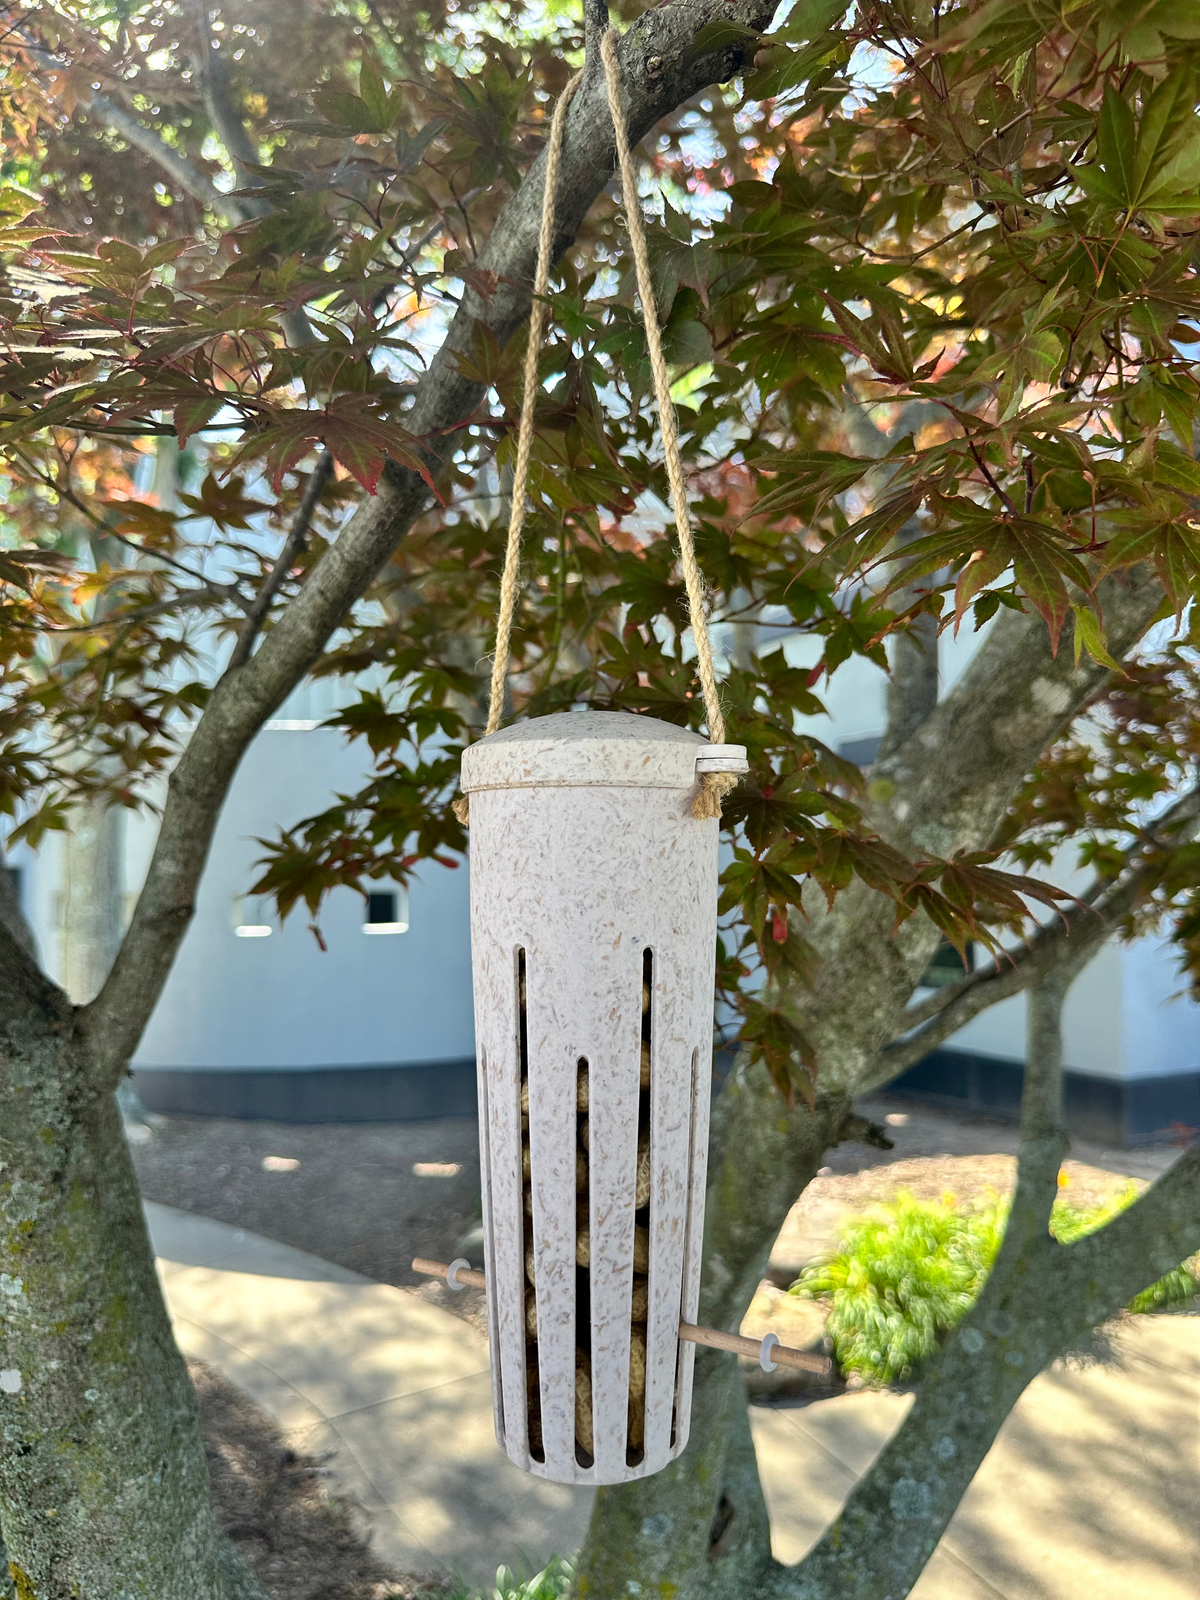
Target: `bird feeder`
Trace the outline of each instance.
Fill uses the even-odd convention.
[[[701,773],[746,770],[742,746],[710,746],[692,732],[643,716],[586,711],[527,720],[484,739],[463,753],[462,786],[470,800],[472,937],[488,1314],[497,1438],[516,1465],[557,1482],[613,1484],[655,1473],[681,1452],[688,1438],[693,1346],[680,1343],[680,1323],[695,1321],[703,1223],[713,1020],[718,824],[691,815]]]
[[[655,1474],[681,1453],[688,1440],[694,1347],[698,1343],[820,1372],[829,1364],[812,1354],[697,1325],[711,1070],[720,791],[747,769],[744,747],[713,742],[655,719],[621,713],[579,712],[536,718],[498,732],[517,591],[517,571],[554,227],[554,196],[566,108],[581,73],[559,98],[547,147],[539,245],[492,678],[488,735],[464,752],[458,815],[471,829],[471,914],[486,1272],[417,1259],[413,1269],[486,1289],[496,1432],[501,1446],[520,1468],[561,1483],[617,1484]],[[622,104],[614,33],[601,46],[707,722],[719,742],[723,723],[648,255]]]

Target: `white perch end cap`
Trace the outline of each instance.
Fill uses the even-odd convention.
[[[749,772],[745,746],[725,743],[703,745],[697,753],[696,770],[698,774],[727,772],[743,775]]]

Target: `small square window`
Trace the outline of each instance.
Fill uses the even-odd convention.
[[[366,898],[366,918],[363,924],[363,933],[371,935],[399,934],[408,931],[408,894],[405,888],[398,886],[389,889],[369,891]]]
[[[388,924],[396,921],[396,895],[394,890],[370,892],[367,897],[367,916],[366,920],[368,924]]]

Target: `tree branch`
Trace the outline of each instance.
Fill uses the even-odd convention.
[[[1052,655],[1047,628],[1039,616],[1006,611],[996,620],[970,665],[913,736],[873,770],[868,823],[909,859],[984,848],[992,841],[1014,793],[1042,753],[1108,678],[1109,672],[1085,656],[1075,667],[1067,650]],[[937,944],[938,932],[925,916],[912,916],[896,931],[894,903],[857,879],[827,909],[819,893],[806,891],[807,936],[819,959],[802,1000],[823,1083],[830,1093],[861,1094],[877,1073],[880,1053],[894,1038],[902,1016]],[[1098,586],[1115,655],[1129,654],[1163,600],[1161,586],[1148,565]]]
[[[106,96],[93,91],[85,104],[89,114],[121,136],[128,143],[139,150],[170,176],[185,193],[223,216],[229,226],[236,226],[246,220],[247,213],[237,199],[220,191],[208,177],[158,135]],[[57,72],[64,71],[64,64],[34,42],[21,30],[23,44],[32,60],[42,69]]]
[[[876,1090],[921,1060],[981,1012],[1030,988],[1071,956],[1091,959],[1129,910],[1149,873],[1131,874],[1102,906],[1065,910],[1060,920],[1045,925],[1007,960],[999,959],[948,989],[953,998],[923,1027],[882,1050],[874,1070],[863,1075],[861,1094]]]
[[[1154,860],[1145,858],[1147,849],[1162,848],[1173,835],[1179,840],[1192,836],[1200,825],[1200,790],[1182,795],[1128,854],[1129,868],[1115,880],[1103,886],[1089,901],[1064,909],[1056,920],[1042,926],[1023,946],[905,1011],[900,1018],[900,1037],[882,1051],[873,1071],[864,1078],[864,1092],[878,1088],[919,1061],[977,1015],[1063,967],[1074,973],[1087,963],[1136,904],[1158,869]]]
[[[782,1600],[871,1600],[910,1593],[1016,1400],[1039,1372],[1200,1246],[1200,1144],[1187,1153],[1145,1195],[1103,1228],[1064,1249],[1049,1235],[1048,1224],[1066,1140],[1061,1127],[1061,1006],[1070,978],[1061,971],[1032,993],[1017,1189],[1001,1250],[978,1302],[934,1357],[918,1390],[913,1408],[814,1550],[795,1569],[778,1569],[768,1592]]]
[[[260,154],[250,137],[232,99],[225,64],[215,46],[210,27],[207,0],[193,0],[190,9],[197,40],[191,54],[197,81],[214,130],[228,153],[243,187],[260,188],[265,180],[254,168],[259,164]],[[271,208],[269,203],[242,196],[241,204],[246,217],[265,215]]]
[[[192,914],[193,898],[222,803],[240,759],[257,730],[321,654],[331,633],[378,572],[430,497],[419,474],[392,466],[375,496],[359,507],[244,667],[218,685],[171,778],[154,855],[130,928],[106,985],[83,1018],[98,1075],[117,1082],[153,1008]],[[545,152],[501,210],[476,272],[494,275],[495,290],[487,300],[468,285],[446,339],[422,377],[406,424],[426,441],[425,458],[436,474],[458,446],[462,423],[474,413],[484,392],[457,364],[483,325],[503,347],[528,315],[539,228]],[[697,53],[693,42],[703,26],[720,19],[758,32],[769,24],[775,0],[677,0],[643,13],[622,37],[619,50],[631,139],[638,142],[663,117],[700,90],[735,75],[754,46],[752,39]],[[556,255],[568,246],[614,169],[615,149],[604,85],[599,75],[576,91],[567,120],[560,169],[560,202],[556,219]]]
[[[1200,1250],[1200,1142],[1195,1142],[1148,1190],[1104,1227],[1076,1241],[1063,1252],[1065,1260],[1061,1282],[1063,1292],[1079,1302],[1077,1325],[1082,1332],[1094,1327],[1126,1305],[1136,1295]]]
[[[1070,971],[1065,962],[1034,982],[1029,991],[1026,1032],[1026,1055],[1022,1091],[1017,1181],[1005,1236],[1010,1256],[1032,1239],[1046,1235],[1056,1194],[1058,1174],[1069,1144],[1063,1124],[1063,1062],[1062,1011],[1064,999],[1079,966]]]
[[[95,93],[86,107],[90,115],[109,127],[159,166],[188,194],[217,213],[232,227],[243,223],[250,214],[242,201],[219,190],[210,179],[151,130],[102,94]]]
[[[873,772],[875,792],[886,794],[872,817],[888,839],[915,854],[924,851],[947,856],[956,849],[978,848],[990,841],[1018,784],[1040,755],[1112,674],[1085,653],[1075,665],[1070,650],[1053,651],[1047,626],[1038,614],[1005,611],[996,619],[968,667],[920,728]],[[1103,582],[1098,588],[1113,656],[1120,660],[1133,649],[1161,605],[1162,586],[1148,564]]]
[[[226,670],[232,672],[240,668],[249,658],[256,637],[262,626],[273,599],[304,547],[317,505],[333,471],[333,456],[328,450],[323,449],[311,474],[299,509],[272,570],[264,581],[248,612]]]

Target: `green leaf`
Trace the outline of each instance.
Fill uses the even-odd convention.
[[[1160,0],[1150,14],[1149,21],[1157,32],[1170,38],[1192,41],[1200,40],[1200,7],[1192,0]]]
[[[956,636],[967,608],[977,596],[1001,575],[1011,563],[1011,551],[1006,541],[997,539],[989,550],[977,549],[968,560],[958,579],[955,591],[955,631]],[[980,615],[980,607],[976,604],[976,617]]]
[[[324,86],[313,94],[314,106],[326,117],[333,128],[354,134],[375,131],[373,114],[363,100],[357,95]]]
[[[1031,378],[1039,382],[1048,382],[1060,368],[1065,354],[1065,348],[1059,336],[1049,329],[1044,328],[1027,335],[1022,344],[1026,368]]]
[[[1196,130],[1195,95],[1196,84],[1194,72],[1188,68],[1173,73],[1157,88],[1146,103],[1138,130],[1129,193],[1131,203],[1136,204],[1164,187],[1170,167],[1186,146],[1195,148],[1199,143]]]
[[[1200,463],[1168,440],[1159,440],[1154,457],[1154,479],[1188,496],[1200,496]]]
[[[392,104],[378,64],[371,54],[367,53],[363,57],[360,68],[359,83],[359,96],[372,118],[374,131],[384,132],[391,123],[393,113]]]
[[[1107,648],[1105,633],[1101,619],[1090,607],[1075,604],[1072,608],[1075,620],[1074,637],[1074,660],[1077,668],[1084,650],[1101,665],[1115,671],[1121,671],[1119,663],[1114,660]]]
[[[1126,205],[1130,204],[1135,193],[1134,155],[1136,143],[1136,128],[1132,110],[1123,96],[1109,86],[1105,91],[1098,131],[1098,147],[1101,164],[1118,198]]]
[[[1060,632],[1068,611],[1068,597],[1062,574],[1064,557],[1039,531],[1029,531],[1029,525],[1014,524],[1012,530],[1014,573],[1022,591],[1047,622],[1050,631],[1052,651],[1056,651]]]
[[[447,118],[435,118],[413,135],[398,134],[396,141],[396,157],[398,168],[401,173],[408,173],[417,167],[424,158],[429,146],[448,125]]]
[[[182,401],[173,410],[173,422],[181,449],[192,435],[205,427],[225,406],[226,398],[219,394],[199,394]]]
[[[786,21],[777,37],[793,42],[808,42],[827,32],[844,17],[849,8],[848,0],[797,0],[788,13]]]

